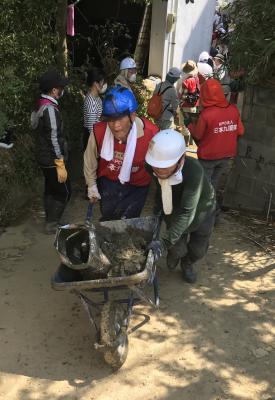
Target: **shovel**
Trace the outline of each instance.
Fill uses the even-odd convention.
[[[111,263],[104,253],[102,251],[97,241],[96,234],[95,226],[93,225],[91,221],[93,214],[94,203],[89,203],[85,220],[85,224],[89,231],[89,242],[90,246],[89,253],[89,264],[99,272],[108,273],[111,267]]]

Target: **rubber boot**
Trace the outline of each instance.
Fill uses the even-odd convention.
[[[180,258],[175,256],[171,251],[168,251],[166,263],[167,263],[167,266],[169,270],[174,270],[176,268],[180,261]]]
[[[56,223],[54,210],[55,206],[55,201],[51,195],[46,195],[45,197],[44,195],[44,199],[45,219],[45,233],[47,234],[51,234],[55,233],[56,229]]]
[[[57,201],[51,196],[46,196],[44,200],[45,204],[45,212],[46,216],[45,233],[48,234],[55,234],[56,232],[57,227],[60,222],[62,216],[65,208],[67,204],[59,201]]]
[[[197,280],[197,275],[195,271],[193,269],[193,263],[186,257],[185,257],[181,259],[181,264],[182,276],[185,281],[192,284],[196,282]]]
[[[61,222],[61,219],[67,204],[66,202],[55,201],[55,217],[56,223],[58,226]]]

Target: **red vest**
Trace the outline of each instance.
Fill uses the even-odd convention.
[[[228,107],[224,108],[213,106],[203,109],[200,116],[206,125],[202,138],[198,142],[198,158],[208,160],[216,160],[226,158],[235,157],[237,153],[237,140],[238,136],[242,135],[244,131],[243,125],[241,121],[238,109],[235,105],[229,105]]]
[[[133,161],[129,184],[136,186],[148,186],[152,179],[145,169],[144,165],[145,163],[145,157],[149,143],[152,138],[160,129],[147,119],[142,119],[144,126],[144,135],[137,138],[137,143]],[[114,157],[110,162],[100,157],[99,156],[97,175],[98,178],[103,176],[113,181],[117,181],[122,166],[124,153],[126,148],[126,143],[120,144],[115,138],[114,143]],[[107,124],[106,122],[100,122],[94,125],[94,132],[97,144],[99,154],[100,154]]]

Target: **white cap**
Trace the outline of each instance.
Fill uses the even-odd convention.
[[[126,57],[128,58],[125,58],[121,61],[120,66],[120,70],[135,68],[136,68],[136,64],[134,59],[130,57]]]
[[[166,168],[172,166],[177,163],[182,156],[186,150],[186,146],[184,138],[180,133],[174,130],[170,129],[166,129],[161,131],[154,136],[150,142],[145,158],[146,162],[153,167],[162,168]]]
[[[200,73],[203,77],[208,78],[213,76],[213,71],[212,67],[208,64],[203,62],[198,62],[197,65],[199,73]]]
[[[199,60],[197,61],[202,62],[207,62],[209,60],[210,56],[208,52],[207,51],[203,51],[199,56]]]

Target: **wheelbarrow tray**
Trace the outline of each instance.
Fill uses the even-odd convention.
[[[143,271],[133,274],[127,276],[113,277],[89,280],[73,281],[66,282],[61,279],[57,271],[53,276],[51,282],[52,288],[55,290],[82,290],[106,288],[112,287],[131,286],[139,284],[144,281],[148,280],[150,278],[154,264],[154,256],[151,250],[148,253]],[[121,233],[125,232],[129,228],[135,229],[138,231],[143,231],[153,235],[157,222],[157,217],[143,217],[139,218],[127,219],[111,221],[100,222],[99,225],[110,230],[112,232]],[[73,228],[73,225],[69,226]]]

